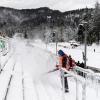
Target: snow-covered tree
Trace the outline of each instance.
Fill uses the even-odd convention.
[[[91,29],[92,30],[91,37],[95,37],[94,40],[98,43],[99,43],[100,37],[100,4],[97,2],[96,1],[95,8],[93,18],[92,26]]]

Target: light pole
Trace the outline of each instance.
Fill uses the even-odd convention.
[[[58,40],[58,36],[57,32],[53,32],[52,34],[55,41],[56,47],[55,46],[56,57],[57,55],[57,48]]]
[[[88,34],[87,29],[88,22],[84,21],[83,20],[81,25],[83,26],[84,30],[83,29],[84,33],[83,31],[84,35],[84,45],[85,43],[84,49],[84,53],[83,57],[84,63],[84,68],[87,68],[86,62],[87,58],[87,32]]]
[[[86,64],[87,56],[87,31],[85,31],[85,41],[83,42],[85,42],[84,55],[84,67],[87,68]]]
[[[87,25],[88,23],[84,21],[83,23],[84,25],[85,30],[84,33],[85,38],[84,41],[85,45],[84,50],[84,67],[87,68],[86,59],[87,61],[87,32],[88,34],[87,29]]]
[[[58,39],[58,35],[56,31],[56,57],[57,55],[57,49]]]

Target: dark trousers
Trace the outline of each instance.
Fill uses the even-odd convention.
[[[64,79],[64,86],[65,92],[68,92],[69,87],[68,86],[68,82],[67,77],[65,77],[61,76],[61,82],[63,86],[63,77]],[[64,72],[64,76],[65,75],[68,73]]]
[[[66,90],[70,89],[68,87],[68,82],[67,77],[64,77],[64,78],[65,90]]]

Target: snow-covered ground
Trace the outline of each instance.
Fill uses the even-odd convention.
[[[57,50],[58,50],[62,49],[65,53],[72,56],[75,60],[77,63],[77,61],[84,62],[83,60],[83,56],[82,52],[84,52],[84,45],[79,46],[76,48],[71,48],[73,47],[69,44],[71,43],[64,42],[66,43],[61,42],[63,43],[58,43],[58,45]],[[99,62],[100,56],[100,45],[98,46],[95,44],[91,45],[93,46],[87,46],[87,65],[93,67],[100,68],[100,60]],[[37,40],[32,43],[31,41],[31,44],[40,48],[49,50],[50,51],[55,54],[56,54],[56,43],[51,43],[47,45],[47,48],[46,46],[42,41],[38,40]],[[95,48],[95,53],[94,51]]]
[[[12,38],[14,39],[11,39],[11,50],[7,55],[3,57],[1,55],[1,67],[3,66],[5,62],[7,62],[4,67],[3,70],[0,75],[0,100],[46,100],[71,100],[76,100],[76,82],[75,78],[71,77],[68,77],[69,91],[69,93],[67,93],[63,94],[61,82],[60,77],[60,71],[57,71],[49,73],[48,72],[54,69],[57,62],[56,51],[55,46],[57,46],[53,43],[50,44],[46,46],[43,42],[39,40],[33,41],[16,38]],[[86,84],[87,85],[86,90],[86,100],[100,100],[100,84],[98,83],[94,80],[88,80]],[[77,61],[79,60],[82,61],[84,60],[82,58],[83,46],[81,46],[77,48],[72,49],[70,45],[67,43],[59,43],[58,50],[61,49],[63,49],[69,56],[69,54]],[[91,66],[95,66],[99,68],[100,68],[100,63],[98,59],[100,58],[99,52],[100,48],[95,46],[91,47],[88,47],[88,57],[87,64]],[[82,100],[82,83],[78,82],[78,100]],[[94,47],[96,51],[95,52],[93,51]],[[66,47],[66,48],[62,46],[61,45],[67,46]],[[8,57],[10,59],[7,61]]]

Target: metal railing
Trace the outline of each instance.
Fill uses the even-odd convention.
[[[83,78],[88,78],[86,77],[90,76],[94,78],[98,78],[96,79],[100,80],[100,73],[98,74],[89,69],[84,69],[80,67],[76,66],[75,69],[76,72],[81,71],[84,75],[85,73],[85,77]]]
[[[78,92],[79,94],[79,82],[82,86],[82,100],[86,100],[86,92],[87,82],[89,78],[88,79],[89,76],[93,78],[92,79],[94,78],[96,80],[96,84],[97,88],[99,84],[98,83],[100,80],[100,75],[91,71],[90,71],[86,69],[81,68],[77,66],[74,68],[77,68],[73,70],[75,71],[69,71],[63,68],[60,69],[62,80],[63,94],[63,98],[62,96],[63,100],[65,100],[64,95],[65,90],[64,87],[65,86],[64,83],[64,77],[69,77],[70,76],[74,78],[76,83],[76,100],[80,100],[79,97]],[[85,74],[85,77],[83,77],[77,74],[78,71],[84,72],[82,73]],[[97,89],[97,96],[98,94],[98,88]],[[64,72],[68,73],[65,75]]]
[[[5,38],[0,36],[0,51],[3,56],[7,54],[10,48],[9,38],[7,37]]]

